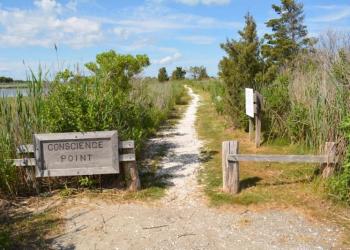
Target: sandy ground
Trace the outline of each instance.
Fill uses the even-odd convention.
[[[337,228],[317,222],[308,220],[305,216],[296,211],[272,209],[258,212],[246,210],[229,210],[209,208],[203,199],[203,195],[196,181],[196,174],[200,166],[199,155],[201,144],[197,137],[194,126],[197,108],[200,102],[199,97],[189,89],[192,100],[185,114],[176,127],[162,132],[161,136],[152,140],[151,145],[162,145],[168,147],[168,152],[161,162],[162,169],[158,175],[170,174],[169,182],[170,186],[166,197],[155,203],[149,204],[137,203],[119,204],[103,201],[94,201],[84,198],[71,200],[64,215],[66,222],[64,233],[56,238],[53,245],[54,249],[330,249],[335,247],[340,236],[340,232]]]

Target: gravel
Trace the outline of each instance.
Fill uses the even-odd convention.
[[[189,87],[189,92],[192,97],[192,101],[183,117],[175,128],[164,131],[161,137],[153,139],[152,143],[165,145],[169,148],[167,154],[160,163],[164,167],[158,175],[172,175],[169,179],[170,187],[165,198],[157,202],[151,203],[130,203],[124,204],[78,198],[70,200],[64,215],[66,222],[65,232],[56,238],[53,245],[55,249],[216,249],[326,249],[337,248],[341,233],[339,229],[316,221],[312,221],[298,211],[291,209],[267,209],[260,211],[243,210],[238,208],[222,209],[211,208],[207,206],[196,180],[196,174],[200,166],[199,155],[201,144],[197,137],[194,125],[198,106],[200,102],[199,98]]]

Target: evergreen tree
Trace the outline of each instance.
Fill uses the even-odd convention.
[[[169,80],[169,78],[165,67],[163,67],[159,69],[158,77],[158,81],[160,82],[164,82]]]
[[[172,79],[175,80],[184,80],[185,78],[186,72],[183,68],[182,70],[182,67],[175,67],[177,68],[173,71],[172,75]]]
[[[269,69],[268,74],[273,79],[279,67],[284,65],[289,62],[292,61],[301,50],[307,50],[312,44],[311,40],[307,36],[307,28],[304,24],[303,3],[298,3],[294,0],[281,0],[281,5],[272,5],[273,10],[277,13],[278,17],[265,22],[267,27],[272,29],[272,34],[265,34],[264,39],[265,37],[266,42],[262,47],[262,53]]]
[[[240,40],[227,40],[226,44],[221,44],[221,46],[227,54],[219,63],[219,75],[224,81],[226,88],[226,107],[227,111],[233,119],[234,125],[241,127],[245,125],[246,119],[244,112],[245,108],[244,101],[244,88],[248,87],[256,89],[260,89],[256,80],[258,75],[262,68],[262,64],[259,56],[260,54],[260,44],[257,35],[256,24],[252,16],[248,13],[245,17],[245,26],[243,30],[238,32],[240,36]]]

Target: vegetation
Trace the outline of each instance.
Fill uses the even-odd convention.
[[[181,67],[175,67],[177,68],[173,71],[172,75],[171,79],[172,77],[172,80],[183,80],[185,79],[186,71]]]
[[[164,82],[169,80],[169,78],[165,67],[163,67],[159,69],[158,77],[158,81],[160,82]]]
[[[240,40],[229,40],[221,46],[227,54],[220,62],[219,66],[221,78],[224,84],[224,100],[223,104],[216,101],[217,96],[213,100],[220,112],[230,117],[234,126],[240,128],[247,128],[248,124],[245,113],[244,94],[244,88],[249,87],[261,92],[264,97],[263,126],[265,142],[270,142],[276,140],[301,146],[315,152],[323,148],[326,141],[335,141],[338,145],[340,159],[344,158],[344,165],[340,167],[337,175],[326,183],[328,194],[335,199],[349,202],[349,193],[350,180],[348,170],[349,155],[346,149],[349,143],[348,120],[350,116],[350,58],[349,40],[347,36],[331,32],[326,35],[321,36],[318,42],[313,38],[308,37],[308,32],[304,22],[303,5],[293,0],[282,0],[279,5],[271,5],[278,16],[266,22],[266,26],[271,29],[271,33],[264,35],[264,39],[259,42],[256,31],[256,25],[252,16],[248,13],[245,18],[246,24],[243,30],[239,32]],[[208,87],[214,97],[219,87]]]
[[[206,89],[215,89],[215,87],[209,87],[209,85],[218,86],[218,81],[212,81],[208,82],[192,82],[191,84],[196,93],[201,95],[202,104],[199,108],[197,114],[196,128],[199,138],[204,141],[201,153],[201,159],[203,167],[199,174],[199,181],[208,198],[209,202],[212,206],[233,205],[238,208],[243,205],[243,209],[275,208],[282,207],[282,208],[295,207],[304,211],[309,215],[335,222],[340,225],[344,226],[345,231],[349,232],[350,226],[347,219],[350,211],[348,207],[334,205],[324,194],[323,184],[320,178],[315,175],[315,165],[311,164],[290,164],[247,162],[240,163],[240,182],[241,190],[239,194],[233,195],[222,192],[221,143],[226,140],[234,139],[240,141],[240,147],[239,151],[244,154],[309,154],[308,149],[296,145],[280,143],[265,144],[256,150],[254,143],[249,140],[249,135],[240,129],[233,129],[230,121],[223,115],[217,113],[210,94]],[[349,241],[349,234],[345,233],[347,238],[343,240]],[[335,177],[336,181],[341,179]],[[207,86],[204,89],[203,84]]]
[[[10,83],[14,82],[13,78],[9,77],[0,76],[0,83]]]
[[[256,28],[256,24],[252,16],[248,13],[245,17],[245,26],[243,30],[239,32],[240,38],[238,41],[232,40],[227,40],[226,44],[221,44],[221,46],[227,54],[219,63],[219,76],[223,79],[226,89],[225,101],[226,103],[226,112],[232,119],[235,126],[240,127],[244,127],[247,121],[244,112],[244,88],[250,87],[251,88],[258,89],[258,82],[257,78],[262,68],[262,64],[259,57],[260,49]]]
[[[30,82],[30,89],[28,97],[18,96],[14,98],[4,98],[0,100],[0,183],[1,195],[14,195],[30,190],[31,183],[27,183],[20,170],[13,167],[12,162],[7,160],[16,158],[16,147],[21,144],[32,143],[32,134],[43,132],[70,132],[77,131],[118,130],[121,139],[133,139],[136,143],[136,148],[138,152],[145,139],[154,133],[170,114],[176,103],[181,102],[185,91],[181,84],[161,84],[140,79],[135,76],[149,63],[148,57],[144,55],[133,56],[116,54],[114,50],[96,55],[96,62],[91,62],[86,65],[92,72],[91,76],[87,77],[67,71],[60,72],[52,83],[45,86],[44,77],[40,70],[38,77],[32,74]]]
[[[191,75],[192,79],[197,80],[201,80],[208,79],[209,77],[207,73],[206,68],[203,66],[192,66],[194,67],[190,67],[189,72]]]
[[[280,68],[290,64],[297,55],[301,52],[307,52],[312,44],[313,39],[307,38],[307,28],[304,24],[303,4],[299,3],[294,0],[282,0],[280,5],[273,4],[272,7],[278,16],[278,18],[270,19],[266,24],[267,27],[272,29],[272,33],[264,36],[266,42],[261,46],[262,54],[266,63],[265,67],[266,69],[265,75],[263,80],[270,81],[274,79]]]

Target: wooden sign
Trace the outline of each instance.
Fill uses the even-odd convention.
[[[245,88],[245,107],[246,113],[249,117],[254,118],[254,90],[250,88]]]
[[[106,174],[112,174],[119,173],[118,137],[117,131],[103,131],[99,132],[86,132],[39,134],[34,134],[34,146],[36,161],[36,177],[67,176],[83,175]]]

